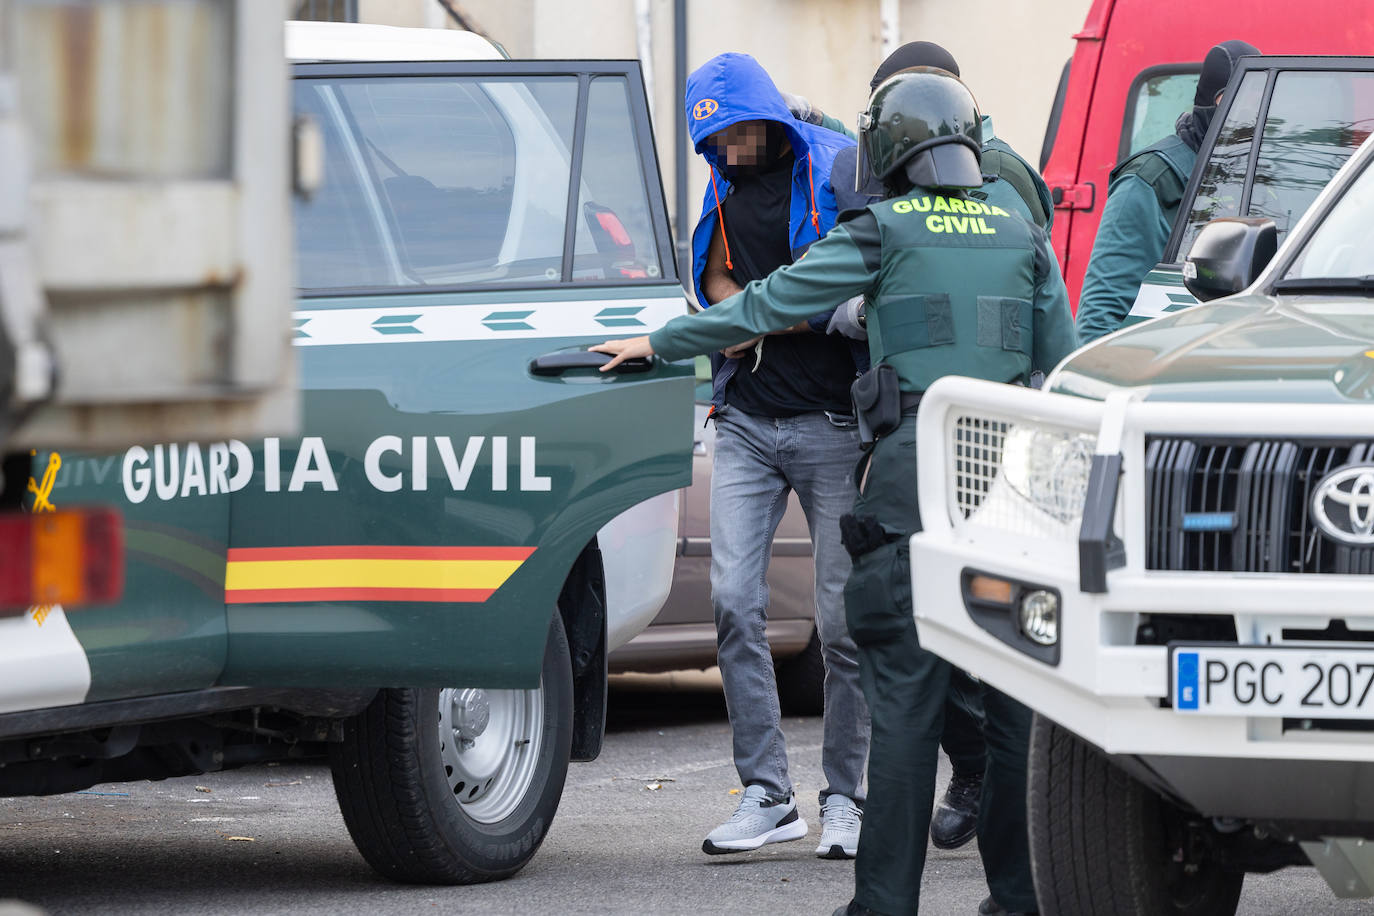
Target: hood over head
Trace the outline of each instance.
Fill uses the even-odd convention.
[[[1226,87],[1241,57],[1258,56],[1261,52],[1250,43],[1240,40],[1229,40],[1212,47],[1205,57],[1196,90],[1193,109],[1179,117],[1175,127],[1176,133],[1194,152],[1198,151],[1217,109],[1216,95]]]
[[[776,156],[781,136],[786,136],[797,156],[806,156],[809,146],[775,84],[760,64],[749,54],[731,52],[715,56],[688,76],[684,105],[689,131],[696,151],[720,172],[728,174],[726,164],[708,139],[712,134],[743,121],[766,121],[778,126],[769,128],[768,154]]]

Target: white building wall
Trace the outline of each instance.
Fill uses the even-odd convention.
[[[898,42],[930,39],[950,49],[985,113],[993,115],[998,134],[1035,165],[1061,68],[1073,51],[1072,35],[1081,27],[1092,0],[897,0]],[[807,96],[813,103],[852,126],[866,100],[869,80],[882,58],[880,0],[688,0],[688,72],[722,51],[744,51],[756,57],[781,88]],[[635,0],[455,0],[455,7],[516,58],[637,58]],[[673,145],[683,124],[682,101],[674,96],[673,0],[651,0],[655,133],[670,212],[675,202]],[[449,24],[437,0],[359,0],[359,18],[365,22],[422,27]],[[699,157],[689,154],[689,220],[695,220],[708,173]]]

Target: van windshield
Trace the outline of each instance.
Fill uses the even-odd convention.
[[[565,267],[564,253],[579,81],[573,76],[503,78],[418,76],[414,77],[300,79],[295,84],[295,111],[313,118],[322,128],[326,152],[324,183],[313,199],[295,203],[298,286],[305,290],[438,286],[543,285],[578,280],[657,276],[656,250],[625,92],[614,93],[610,79],[593,79],[586,155],[579,190],[572,262]],[[619,131],[610,149],[599,139]]]

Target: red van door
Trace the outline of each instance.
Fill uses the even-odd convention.
[[[1203,5],[1190,0],[1094,0],[1077,41],[1064,90],[1062,108],[1057,105],[1049,126],[1054,142],[1043,171],[1057,205],[1052,238],[1075,309],[1106,195],[1109,172],[1118,161],[1171,133],[1176,117],[1190,107],[1201,61],[1210,47],[1230,38],[1247,40],[1267,54],[1362,54],[1374,49],[1374,16],[1354,14],[1350,0],[1304,0],[1301,15],[1294,15],[1292,6],[1241,0],[1217,0]]]

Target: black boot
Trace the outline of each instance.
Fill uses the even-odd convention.
[[[931,842],[940,849],[956,849],[966,844],[975,836],[983,781],[982,772],[969,776],[953,775],[944,794],[933,813],[930,826]]]
[[[1023,913],[1019,911],[1012,912],[1007,910],[997,903],[993,897],[990,895],[981,902],[977,912],[979,916],[1037,916],[1037,914],[1031,913]]]

